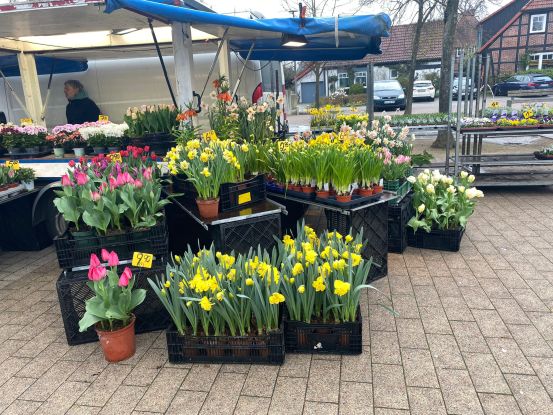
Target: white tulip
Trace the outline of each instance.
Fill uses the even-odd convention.
[[[456,192],[456,190],[454,186],[450,185],[447,189],[447,192],[452,194]]]
[[[435,190],[434,185],[430,184],[429,183],[426,187],[426,192],[431,194],[435,193]]]
[[[417,209],[419,213],[423,213],[425,209],[425,205],[424,204],[420,204],[422,205],[419,205]]]
[[[461,178],[466,178],[468,175],[469,174],[465,171],[462,171],[460,174]]]
[[[470,175],[468,178],[468,182],[471,183],[475,181],[475,177],[474,175]]]
[[[464,193],[465,191],[465,187],[463,186],[458,186],[458,190],[460,193]]]
[[[413,176],[409,176],[407,179],[407,181],[411,183],[412,184],[414,184],[416,182],[416,178]]]

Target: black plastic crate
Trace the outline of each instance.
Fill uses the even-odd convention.
[[[369,271],[368,282],[382,277],[387,274],[388,236],[388,203],[384,202],[356,211],[351,211],[347,214],[326,209],[325,212],[327,220],[327,229],[331,231],[335,230],[344,235],[350,233],[350,229],[354,237],[363,228],[363,233],[366,243],[362,252],[364,258],[368,259],[372,257],[373,265]]]
[[[389,206],[388,211],[388,252],[401,253],[407,248],[407,223],[414,214],[414,210],[412,204],[412,194],[408,194],[398,205]]]
[[[285,313],[285,342],[286,352],[328,354],[362,354],[362,320],[359,307],[358,306],[356,321],[337,324],[333,323],[307,323],[299,321],[288,320]]]
[[[267,249],[269,252],[276,243],[275,236],[280,239],[282,235],[281,230],[281,213],[275,213],[258,217],[253,217],[238,221],[227,222],[217,225],[211,227],[211,235],[217,249],[222,252],[230,252],[234,250],[237,253],[247,253],[252,246],[256,250],[259,244],[262,249]]]
[[[88,280],[87,270],[78,272],[62,272],[56,285],[67,341],[69,345],[75,345],[97,341],[98,337],[93,326],[84,332],[80,333],[78,323],[85,313],[85,302],[94,295],[92,291],[86,284]],[[137,268],[131,268],[136,279],[134,287],[146,289],[147,293],[144,302],[133,311],[136,317],[135,329],[136,333],[142,333],[165,329],[170,321],[169,315],[147,281],[148,277],[154,279],[156,275],[160,275],[165,272],[164,268],[141,269]],[[123,268],[119,267],[121,273]]]
[[[464,228],[460,228],[452,230],[432,230],[428,232],[420,228],[417,232],[413,232],[413,228],[409,228],[407,232],[409,246],[427,249],[447,251],[457,252],[460,248],[460,244],[464,233]]]
[[[224,212],[242,208],[265,199],[266,199],[266,192],[265,177],[262,173],[250,179],[239,183],[225,183],[221,184],[219,194],[220,201],[219,206],[219,211]],[[181,197],[184,201],[194,204],[198,194],[193,184],[183,176],[175,176],[172,178],[173,186],[173,190],[177,193],[184,193]]]
[[[279,330],[264,335],[248,336],[196,336],[188,335],[180,336],[172,324],[166,331],[166,335],[169,363],[249,363],[272,364],[283,364],[285,355],[284,338],[282,323]]]
[[[93,252],[99,256],[103,247],[109,251],[115,251],[118,255],[120,261],[131,259],[134,251],[149,253],[155,255],[155,265],[162,265],[164,260],[168,259],[168,233],[165,218],[163,220],[152,228],[134,230],[119,234],[103,236],[94,236],[82,239],[75,239],[67,232],[63,236],[54,238],[58,261],[60,268],[68,270],[89,265],[90,261],[90,256]]]

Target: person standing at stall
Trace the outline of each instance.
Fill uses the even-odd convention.
[[[67,124],[82,124],[86,122],[92,122],[97,121],[101,112],[99,108],[93,100],[88,97],[88,95],[81,82],[77,80],[67,80],[64,84],[64,93],[69,102],[66,108]]]

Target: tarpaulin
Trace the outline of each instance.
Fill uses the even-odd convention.
[[[43,56],[36,56],[35,61],[38,75],[49,75],[53,70],[53,74],[64,73],[80,72],[88,70],[88,65],[86,61],[55,58]],[[17,55],[12,55],[0,56],[0,68],[6,77],[11,77],[20,76],[20,72],[17,57]]]

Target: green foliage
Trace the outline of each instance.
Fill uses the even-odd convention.
[[[354,84],[350,86],[348,91],[348,95],[355,95],[362,94],[365,92],[365,88],[363,85],[359,84]]]

